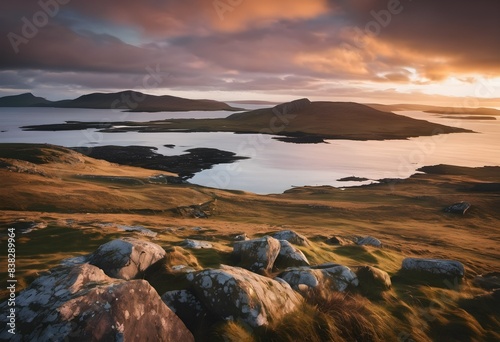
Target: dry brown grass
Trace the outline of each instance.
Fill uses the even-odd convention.
[[[498,168],[473,169],[450,167],[435,168],[432,174],[421,174],[396,184],[385,184],[340,190],[329,187],[295,188],[283,194],[263,196],[235,191],[224,191],[189,185],[180,186],[149,184],[135,186],[80,179],[77,174],[87,174],[130,177],[144,179],[157,172],[135,168],[119,166],[77,155],[67,151],[44,146],[0,155],[5,160],[12,160],[13,156],[38,164],[28,165],[42,171],[45,175],[10,171],[0,167],[3,199],[0,205],[0,224],[2,232],[14,222],[21,220],[47,223],[48,228],[17,236],[17,274],[19,289],[25,287],[41,272],[57,265],[62,259],[92,252],[100,245],[116,237],[133,236],[148,238],[135,233],[121,231],[101,224],[141,225],[159,234],[153,241],[168,250],[187,238],[206,239],[213,243],[216,248],[185,253],[174,248],[169,262],[212,267],[228,262],[234,234],[242,232],[254,238],[282,229],[291,229],[307,236],[314,243],[309,247],[300,247],[312,263],[335,262],[350,266],[368,264],[386,271],[392,276],[397,275],[403,258],[407,256],[455,259],[466,265],[466,279],[459,290],[404,282],[393,281],[393,288],[380,299],[368,301],[358,296],[350,297],[327,296],[319,302],[307,304],[298,317],[291,316],[279,327],[253,335],[236,323],[223,324],[215,335],[235,340],[274,338],[293,341],[295,336],[310,336],[310,340],[328,340],[332,335],[348,341],[353,333],[359,338],[389,340],[395,336],[404,342],[436,340],[441,336],[463,337],[467,340],[499,340],[500,316],[498,298],[469,284],[474,275],[500,270],[500,251],[498,247],[500,232],[500,198],[497,193],[472,190],[474,183],[500,182]],[[214,197],[218,199],[217,215],[206,220],[182,218],[165,209],[204,202]],[[360,247],[337,247],[326,244],[324,239],[333,235],[348,237],[372,235],[384,242],[384,248]],[[442,211],[445,206],[463,200],[470,201],[473,206],[464,216],[447,214]],[[159,291],[183,286],[177,276],[170,276],[171,283],[151,281]],[[0,253],[0,264],[5,266],[6,254]],[[4,270],[0,270],[0,280],[7,276]],[[192,227],[201,227],[202,231],[193,231]],[[351,314],[336,314],[350,310]],[[344,325],[350,328],[342,332]]]

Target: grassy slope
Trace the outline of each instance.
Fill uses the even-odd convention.
[[[467,280],[462,290],[396,283],[383,300],[374,300],[365,304],[392,330],[411,334],[414,340],[424,340],[460,331],[461,336],[493,340],[500,337],[493,332],[498,326],[498,310],[491,307],[495,302],[479,303],[472,297],[485,292],[472,286],[470,280],[475,274],[500,270],[500,254],[498,247],[500,232],[499,193],[470,191],[472,183],[500,182],[499,168],[473,169],[443,166],[427,169],[432,174],[420,174],[396,184],[382,184],[341,190],[329,187],[309,187],[292,189],[283,194],[263,196],[234,191],[224,191],[188,185],[143,184],[137,185],[80,179],[77,175],[85,174],[128,177],[144,180],[156,172],[137,168],[121,166],[85,157],[67,149],[43,145],[0,145],[0,176],[2,180],[3,201],[0,205],[0,226],[6,228],[19,220],[45,222],[49,226],[17,237],[17,276],[21,287],[28,285],[40,272],[56,265],[64,258],[91,252],[101,244],[119,236],[136,236],[134,232],[121,232],[115,225],[142,225],[160,234],[153,240],[166,248],[188,238],[213,240],[217,250],[193,251],[204,268],[226,261],[235,234],[246,232],[251,238],[282,229],[292,229],[309,236],[314,246],[302,249],[313,263],[333,261],[350,266],[368,264],[384,269],[392,275],[396,274],[404,257],[413,256],[458,259],[466,265]],[[181,205],[201,203],[214,197],[218,199],[217,215],[206,220],[181,218],[166,210]],[[324,243],[324,237],[335,235],[345,236],[372,235],[383,241],[384,249],[354,246],[333,247]],[[443,206],[463,200],[474,204],[464,217],[443,213]],[[1,253],[0,264],[5,265],[5,254]],[[139,213],[138,209],[154,209],[144,214]],[[0,270],[0,279],[6,278],[5,270]],[[19,172],[9,171],[5,165],[16,168]],[[190,229],[202,226],[202,231]]]

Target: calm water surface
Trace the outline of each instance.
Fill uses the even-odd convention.
[[[172,118],[217,118],[229,116],[231,112],[222,111],[210,112],[130,113],[108,110],[38,108],[0,108],[0,143],[10,142],[45,143],[67,146],[137,145],[158,147],[158,152],[167,155],[183,154],[185,150],[196,147],[207,147],[230,151],[251,158],[231,164],[221,164],[197,174],[191,179],[192,183],[220,188],[244,190],[259,193],[279,193],[293,186],[312,185],[329,185],[341,187],[365,184],[381,178],[406,178],[415,173],[418,168],[426,165],[447,164],[475,167],[489,165],[500,166],[500,117],[495,121],[448,119],[431,114],[415,111],[397,112],[411,117],[473,130],[479,133],[463,133],[414,138],[406,140],[369,141],[330,140],[327,144],[294,144],[275,141],[270,135],[221,133],[100,133],[95,130],[48,132],[23,132],[19,127],[25,125],[52,124],[67,121],[94,121],[98,122],[158,120]],[[349,176],[365,177],[371,180],[366,182],[339,182],[338,179]],[[245,105],[247,109],[260,108],[255,105]],[[166,148],[165,144],[174,144],[175,148]]]

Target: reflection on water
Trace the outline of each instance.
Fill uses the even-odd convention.
[[[69,120],[106,122],[117,121],[145,121],[184,117],[226,117],[231,112],[127,113],[102,110],[36,108],[0,108],[1,121],[0,130],[0,142],[48,143],[66,146],[131,145],[154,146],[159,148],[158,152],[167,155],[183,154],[188,148],[207,147],[230,151],[252,158],[231,164],[222,164],[199,173],[191,179],[193,183],[221,188],[245,190],[260,193],[279,193],[293,186],[312,185],[330,185],[341,187],[370,183],[348,182],[339,182],[338,179],[351,176],[363,177],[374,180],[384,178],[407,178],[423,165],[448,164],[474,167],[488,165],[500,165],[500,120],[492,121],[449,119],[418,111],[398,112],[411,117],[469,129],[480,133],[463,133],[414,138],[406,140],[370,141],[331,140],[326,144],[293,144],[276,141],[269,135],[220,133],[139,133],[135,132],[119,133],[101,133],[94,130],[50,132],[28,132],[18,129],[24,125],[59,123]]]

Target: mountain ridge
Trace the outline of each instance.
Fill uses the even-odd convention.
[[[97,92],[83,95],[75,99],[69,99],[57,101],[50,101],[40,97],[36,97],[31,93],[8,96],[0,98],[0,107],[38,107],[71,108],[106,109],[117,109],[134,112],[184,111],[192,111],[196,110],[205,111],[219,110],[234,111],[244,110],[241,108],[233,107],[223,102],[205,99],[190,99],[166,95],[156,96],[130,90],[127,90],[114,93],[101,93]]]

